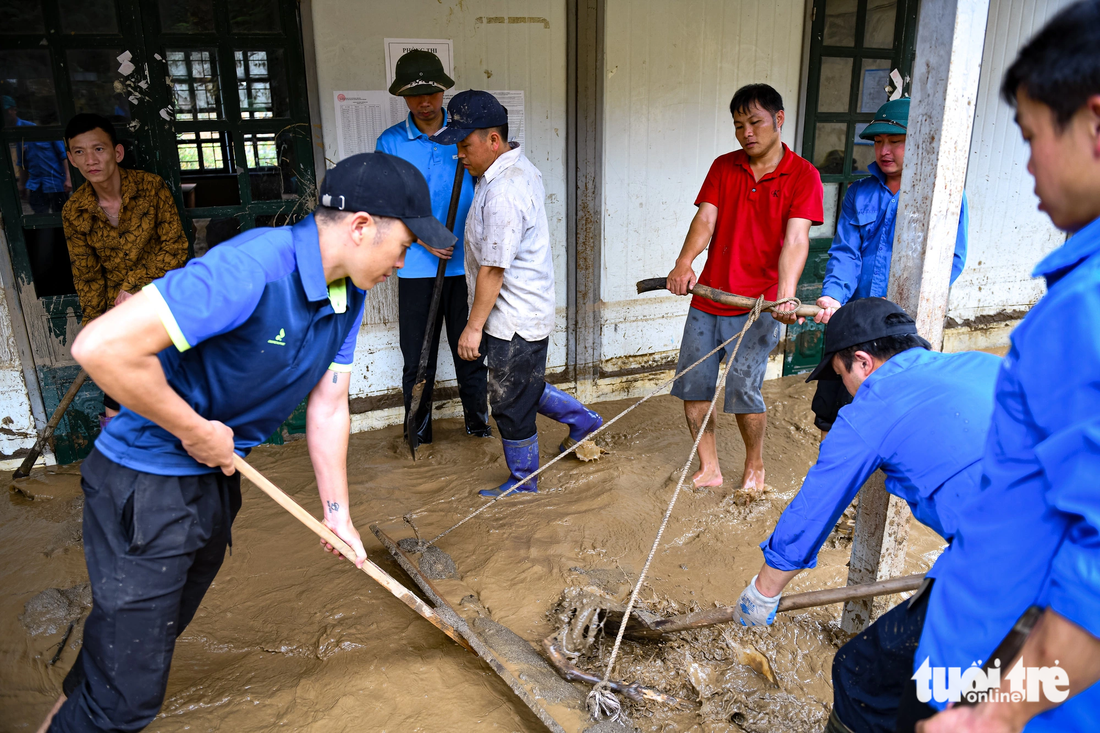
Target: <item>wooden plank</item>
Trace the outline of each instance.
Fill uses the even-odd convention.
[[[923,0],[920,10],[905,159],[887,296],[915,317],[920,333],[938,349],[941,345],[950,284],[950,273],[967,166],[990,0]]]
[[[377,524],[371,524],[370,529],[435,606],[435,612],[458,632],[550,730],[556,733],[580,733],[600,726],[592,720],[585,706],[584,696],[574,687],[562,679],[531,645],[502,625],[486,618],[476,618],[469,622],[454,609],[434,585],[421,574],[417,566]]]
[[[918,330],[937,350],[942,347],[943,325],[949,297],[950,275],[966,173],[990,0],[923,0],[920,7],[905,160],[887,296],[916,318]],[[884,579],[901,573],[908,536],[909,511],[897,497],[887,497],[880,479],[873,479],[861,491],[849,576],[849,584]],[[868,625],[885,604],[881,602],[859,601],[846,604],[841,627],[852,633]]]
[[[853,544],[847,583],[850,586],[890,579],[902,575],[909,530],[908,519],[911,513],[904,501],[887,493],[885,489],[885,475],[877,470],[860,490],[855,523]],[[884,610],[887,602],[883,599],[866,598],[847,602],[842,612],[841,627],[845,632],[854,634],[864,629]]]

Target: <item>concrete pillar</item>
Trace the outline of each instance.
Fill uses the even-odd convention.
[[[595,399],[601,358],[600,289],[602,230],[603,78],[605,0],[568,0],[569,31],[567,37],[568,80],[567,105],[568,128],[567,151],[568,323],[568,361],[576,381],[577,397],[583,401]]]
[[[921,0],[906,150],[888,293],[888,297],[916,318],[918,330],[937,349],[941,348],[949,292],[951,268],[967,166],[990,0]],[[849,584],[879,580],[902,574],[908,534],[909,509],[904,502],[885,493],[879,472],[861,490],[849,575]],[[874,619],[882,605],[864,601],[845,604],[841,626],[850,633],[858,632]]]

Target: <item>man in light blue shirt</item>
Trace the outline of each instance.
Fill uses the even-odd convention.
[[[447,261],[439,309],[435,323],[424,391],[415,421],[418,444],[432,443],[432,401],[441,329],[445,322],[468,435],[489,437],[487,398],[487,369],[484,357],[471,362],[459,358],[456,346],[468,320],[467,289],[464,272],[464,228],[474,193],[473,176],[463,174],[454,229],[458,246],[443,250],[434,249],[421,242],[414,244],[406,256],[406,264],[398,273],[399,319],[399,341],[403,359],[402,385],[407,419],[428,323],[428,313],[440,258]],[[390,93],[403,98],[410,109],[406,119],[383,132],[376,144],[376,150],[398,156],[413,164],[426,178],[430,190],[433,216],[446,223],[458,162],[456,146],[432,142],[429,137],[447,125],[447,114],[443,107],[443,92],[455,84],[446,74],[438,57],[429,51],[411,50],[398,60]]]
[[[916,334],[915,322],[900,307],[879,297],[854,300],[838,310],[826,328],[826,355],[808,379],[838,380],[855,399],[841,410],[832,431],[822,443],[818,461],[809,471],[798,495],[785,509],[771,537],[763,545],[765,563],[738,600],[739,617],[744,625],[772,624],[783,588],[802,570],[816,566],[816,556],[840,516],[875,470],[886,473],[886,491],[905,500],[916,518],[949,542],[955,534],[962,508],[977,494],[981,459],[993,403],[993,386],[1000,359],[988,353],[944,354],[930,351],[928,343]],[[925,605],[919,601],[894,608],[838,651],[833,664],[834,704],[830,731],[852,731],[856,733],[891,733],[923,622]]]
[[[1083,732],[1100,730],[1100,608],[1100,332],[1095,321],[1100,310],[1100,0],[1086,0],[1062,10],[1025,46],[1006,74],[1001,93],[1016,110],[1016,120],[1031,152],[1028,166],[1042,210],[1072,238],[1040,262],[1033,273],[1046,279],[1047,292],[1016,329],[997,381],[993,417],[983,461],[980,501],[960,526],[954,544],[940,557],[906,702],[936,716],[916,726],[921,733]],[[973,665],[1000,667],[998,695],[944,710],[963,691],[951,669],[969,671]],[[1042,613],[1024,643],[990,658],[1017,621],[1033,605]]]
[[[876,161],[869,166],[871,176],[852,183],[845,194],[834,239],[830,249],[821,296],[816,303],[824,310],[814,320],[825,324],[837,308],[853,299],[869,297],[885,297],[887,293],[906,142],[910,100],[905,98],[887,102],[876,112],[875,119],[859,134],[862,139],[874,142]],[[839,409],[852,400],[838,382],[819,381],[812,405],[816,426],[825,434],[830,429]],[[964,192],[961,209],[950,281],[954,283],[964,268],[967,249],[968,207]]]

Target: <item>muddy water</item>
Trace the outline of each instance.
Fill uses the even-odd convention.
[[[148,730],[259,732],[274,728],[333,731],[544,730],[539,722],[492,671],[357,571],[320,552],[312,535],[252,486],[244,486],[245,504],[234,528],[234,549],[177,648],[163,712]],[[508,499],[440,541],[457,566],[459,578],[438,585],[456,607],[462,598],[535,645],[559,628],[562,589],[591,587],[623,599],[644,560],[674,484],[668,480],[691,449],[679,401],[665,396],[648,402],[609,430],[603,444],[611,453],[594,462],[563,461],[548,471],[537,495]],[[686,712],[630,705],[631,718],[642,730],[818,730],[831,696],[829,664],[839,640],[836,606],[783,615],[772,629],[710,629],[679,634],[666,643],[625,644],[614,677],[657,687],[691,702]],[[79,532],[80,497],[78,470],[64,467],[29,479],[22,487],[34,500],[12,492],[0,505],[0,730],[32,730],[49,707],[79,646],[87,583]],[[761,564],[761,543],[816,456],[817,440],[808,405],[813,388],[792,377],[767,383],[764,394],[770,410],[766,448],[768,495],[747,507],[729,500],[743,455],[732,419],[721,416],[719,440],[728,482],[721,490],[683,492],[641,597],[649,609],[666,614],[732,603]],[[366,528],[374,520],[396,538],[412,535],[400,518],[410,511],[422,535],[432,537],[482,503],[475,491],[507,476],[499,441],[467,438],[458,419],[438,422],[433,445],[420,447],[415,465],[407,456],[399,427],[352,436],[349,466],[353,511],[369,553],[387,572],[405,578]],[[305,442],[255,450],[252,463],[305,506],[320,513]],[[822,552],[818,567],[795,580],[790,593],[844,583],[849,547],[839,540]],[[914,524],[906,571],[927,569],[941,545],[937,537]],[[777,688],[735,659],[746,644],[768,656],[778,679]],[[611,643],[597,640],[577,661],[589,671],[600,671]],[[562,438],[565,428],[540,418],[544,461]],[[74,629],[55,666],[48,666],[71,622]],[[606,417],[618,413],[628,401],[596,405]]]

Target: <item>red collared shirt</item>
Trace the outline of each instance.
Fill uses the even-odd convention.
[[[823,188],[817,168],[783,144],[784,155],[776,169],[757,181],[749,165],[749,158],[742,149],[718,157],[712,165],[694,204],[706,202],[718,207],[718,215],[706,262],[697,282],[723,291],[755,298],[762,294],[770,301],[776,298],[778,282],[778,265],[788,220],[792,218],[808,219],[815,225],[823,222]],[[740,314],[746,311],[695,296],[691,306],[704,312],[723,316]]]

